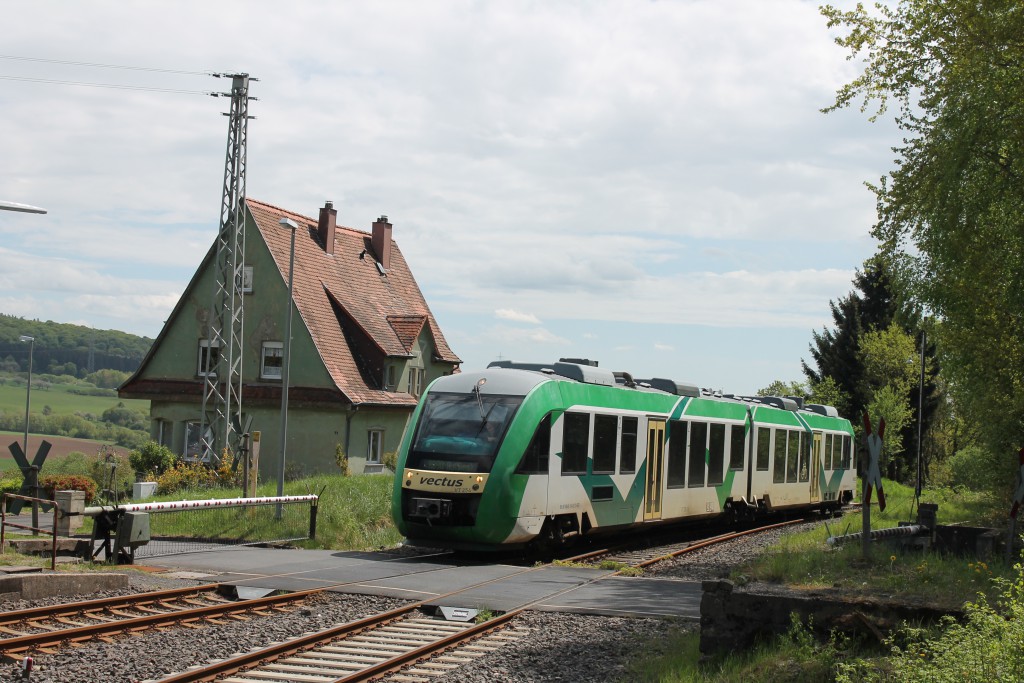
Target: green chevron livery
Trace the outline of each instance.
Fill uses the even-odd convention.
[[[852,499],[855,480],[851,425],[829,406],[801,406],[789,398],[718,395],[666,379],[635,379],[627,373],[612,373],[584,360],[539,364],[498,361],[483,371],[440,377],[427,388],[412,417],[399,453],[391,513],[399,529],[413,544],[478,550],[538,544],[558,545],[583,536],[620,532],[647,525],[718,518],[742,519],[785,509],[833,509]]]

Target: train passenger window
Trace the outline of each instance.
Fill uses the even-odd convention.
[[[786,430],[780,429],[776,429],[774,437],[774,460],[773,483],[785,483],[785,478],[786,448],[787,443],[786,434]]]
[[[842,435],[842,456],[841,467],[844,469],[850,469],[851,465],[851,440],[849,435]]]
[[[730,444],[730,462],[729,466],[731,470],[741,470],[744,468],[745,448],[745,430],[743,426],[733,424],[730,428],[730,434],[729,438]]]
[[[564,417],[563,429],[562,466],[562,474],[586,474],[587,468],[588,442],[590,431],[590,413],[581,413],[565,412]]]
[[[547,474],[549,465],[550,440],[551,430],[551,413],[543,417],[528,446],[516,471],[519,474]]]
[[[708,475],[707,484],[710,486],[716,486],[722,483],[724,475],[723,470],[724,463],[725,431],[726,426],[723,424],[710,424],[708,455]]]
[[[770,449],[770,429],[766,427],[759,427],[757,434],[757,454],[756,469],[759,471],[766,471],[769,469]]]
[[[686,450],[688,427],[688,423],[684,421],[674,421],[669,421],[668,440],[667,488],[677,488],[685,485]]]
[[[618,418],[613,415],[595,415],[594,424],[593,457],[593,473],[614,474],[615,468],[616,446],[618,427]]]
[[[800,433],[794,430],[788,431],[788,454],[786,470],[786,483],[796,483],[798,480],[799,441]]]
[[[619,474],[635,473],[636,465],[636,457],[638,418],[634,417],[623,417],[620,441],[620,461]]]
[[[800,432],[799,449],[799,482],[809,482],[809,462],[812,437],[808,434]]]
[[[824,466],[824,470],[833,470],[833,458],[832,454],[833,448],[833,434],[826,434],[825,436],[823,456]]]
[[[692,422],[691,427],[689,456],[688,487],[703,487],[705,483],[705,473],[707,461],[707,442],[708,424],[701,422]]]

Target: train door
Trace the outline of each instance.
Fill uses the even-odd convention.
[[[665,420],[648,419],[646,484],[644,506],[644,521],[661,519],[663,483],[662,479],[665,436]]]
[[[822,435],[821,432],[813,432],[813,443],[810,475],[810,503],[820,502],[821,493],[820,488],[821,448]]]

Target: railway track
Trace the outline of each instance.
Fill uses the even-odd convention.
[[[222,623],[217,620],[246,620],[253,616],[266,616],[288,609],[287,605],[299,602],[323,589],[318,589],[248,600],[230,600],[219,593],[220,584],[198,586],[92,600],[0,613],[0,654],[9,656],[28,651],[51,653],[53,648],[65,643],[76,644],[96,638],[102,638],[172,625],[195,627],[199,622]]]
[[[796,519],[735,532],[729,532],[703,539],[685,541],[649,548],[637,548],[628,544],[612,548],[593,551],[570,559],[573,563],[599,566],[602,562],[614,565],[625,565],[631,568],[641,568],[690,552],[713,545],[737,539],[747,535],[784,527],[804,522],[804,519]]]
[[[404,683],[425,683],[528,635],[530,630],[515,625],[516,618],[536,602],[479,623],[458,622],[425,615],[421,610],[427,605],[424,601],[319,632],[306,634],[160,679],[158,683],[194,683],[216,681],[223,683],[350,683],[375,680],[400,681]],[[595,551],[560,561],[573,564],[594,563],[603,559],[635,567],[642,567],[711,545],[802,521],[797,520],[644,551],[618,548]],[[544,595],[543,601],[574,589],[575,585],[552,595]],[[475,589],[499,579],[461,589]],[[615,575],[617,571],[597,577],[595,581]],[[518,573],[535,571],[544,567],[532,567]],[[450,597],[453,593],[430,600]]]

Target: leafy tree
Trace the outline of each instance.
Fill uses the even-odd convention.
[[[808,403],[837,407],[841,405],[845,405],[849,399],[843,393],[836,381],[830,376],[826,376],[819,381],[811,383],[808,399]]]
[[[104,369],[87,375],[85,379],[100,388],[115,389],[121,385],[130,375],[128,373],[110,369]]]
[[[860,101],[875,119],[894,101],[899,107],[896,121],[905,134],[894,170],[877,185],[878,221],[872,230],[895,268],[894,274],[917,303],[938,317],[936,332],[942,365],[963,416],[982,419],[981,436],[991,452],[1004,453],[1008,476],[1015,464],[1011,454],[1020,446],[1024,421],[1024,220],[1024,24],[1024,4],[1017,0],[903,0],[893,5],[858,6],[847,13],[830,6],[822,9],[831,26],[846,30],[836,41],[864,64],[863,73],[839,90],[832,111]]]
[[[757,396],[794,396],[805,397],[807,394],[807,387],[802,383],[798,381],[785,382],[780,380],[775,380],[766,387],[757,391]]]
[[[135,472],[156,475],[160,475],[174,467],[177,459],[173,452],[168,447],[149,441],[129,452],[129,463]]]

